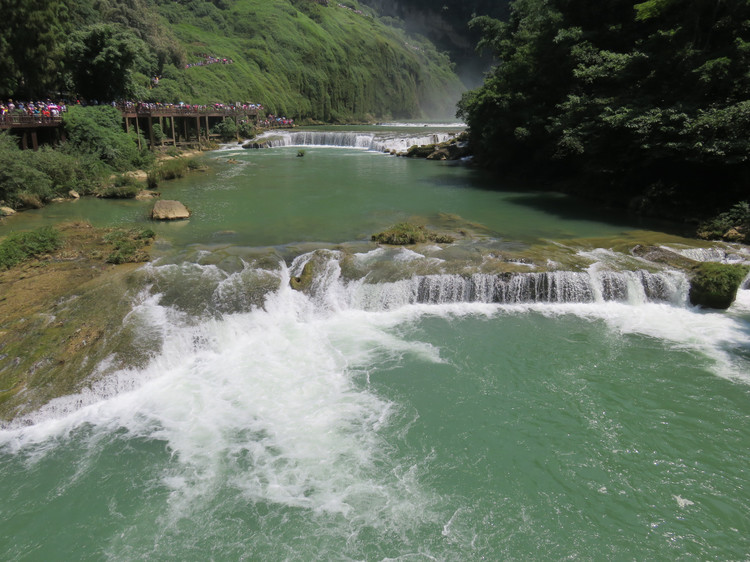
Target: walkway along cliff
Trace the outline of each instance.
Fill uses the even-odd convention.
[[[154,125],[158,123],[163,134],[161,144],[184,145],[199,143],[203,140],[209,140],[211,136],[210,130],[220,122],[227,119],[233,119],[238,127],[241,121],[250,120],[257,124],[259,108],[227,106],[219,107],[196,107],[150,108],[137,105],[129,106],[122,105],[118,107],[123,117],[125,130],[134,129],[138,135],[139,149],[141,143],[140,132],[144,131],[151,149],[157,145]],[[0,130],[9,130],[20,137],[22,149],[38,149],[39,144],[52,144],[66,140],[62,117],[14,114],[0,115]]]

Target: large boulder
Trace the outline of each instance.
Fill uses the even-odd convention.
[[[158,200],[155,204],[151,214],[151,218],[157,220],[171,220],[186,219],[190,217],[190,212],[181,202],[174,200]]]
[[[13,215],[17,212],[15,210],[9,207],[0,207],[0,217]]]

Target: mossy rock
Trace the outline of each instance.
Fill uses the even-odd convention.
[[[446,243],[450,243],[454,242],[454,238],[450,235],[435,233],[427,230],[424,226],[407,223],[400,223],[382,232],[372,235],[371,239],[375,242],[392,245],[408,245],[427,242]]]
[[[750,270],[749,266],[732,265],[710,262],[705,262],[697,265],[693,268],[693,273],[690,283],[690,292],[689,296],[691,304],[716,309],[727,309],[734,301],[740,285]]]
[[[304,292],[310,288],[312,284],[314,273],[314,264],[312,259],[304,265],[301,275],[297,277],[291,277],[290,282],[292,289]]]
[[[406,153],[406,156],[412,158],[426,158],[434,152],[436,148],[436,144],[431,144],[427,145],[414,145],[409,148]]]

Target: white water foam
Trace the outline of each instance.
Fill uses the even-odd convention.
[[[504,315],[537,314],[545,316],[573,315],[605,324],[612,333],[653,337],[671,346],[700,353],[716,362],[716,374],[749,383],[747,363],[738,364],[731,350],[746,347],[750,298],[744,290],[730,313],[701,311],[683,304],[644,301],[542,302],[506,304],[460,301],[457,294],[431,305],[414,300],[415,280],[406,280],[379,286],[341,279],[337,252],[328,252],[310,296],[289,289],[289,275],[297,275],[313,255],[304,256],[279,272],[279,289],[268,296],[262,308],[216,317],[195,318],[160,303],[160,295],[140,297],[129,320],[148,325],[163,341],[162,349],[146,368],[118,371],[88,391],[56,400],[18,425],[0,431],[0,446],[12,451],[36,448],[40,455],[85,426],[95,435],[125,430],[128,435],[164,441],[175,461],[161,483],[172,492],[172,517],[178,519],[219,488],[229,486],[249,502],[265,502],[362,520],[372,526],[396,524],[428,515],[415,513],[414,505],[423,511],[431,501],[409,470],[383,471],[388,465],[389,447],[381,435],[395,417],[403,415],[398,406],[368,390],[368,372],[381,366],[396,365],[406,356],[433,363],[441,363],[440,352],[428,342],[410,341],[399,334],[399,328],[429,316],[450,319],[470,315],[501,319]],[[237,276],[219,276],[214,266],[193,266],[215,281],[217,294],[223,283],[237,283]],[[170,275],[179,266],[151,267]]]
[[[269,147],[303,147],[308,146],[321,147],[354,148],[383,152],[403,152],[415,145],[426,145],[444,142],[454,137],[456,133],[442,132],[431,132],[423,134],[373,133],[345,132],[315,131],[268,131],[256,137],[255,142],[267,142]]]

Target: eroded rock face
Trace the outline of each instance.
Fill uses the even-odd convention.
[[[151,218],[157,220],[176,220],[189,218],[190,212],[181,202],[174,200],[158,200],[155,204],[151,214]]]

